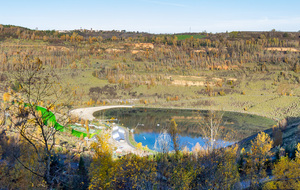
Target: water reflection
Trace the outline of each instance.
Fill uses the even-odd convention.
[[[201,146],[205,146],[206,140],[202,138],[202,133],[200,123],[208,113],[207,111],[192,110],[170,109],[140,108],[121,108],[117,109],[113,109],[100,111],[95,113],[94,116],[100,118],[98,117],[112,118],[110,117],[118,118],[121,124],[131,129],[134,129],[135,139],[138,142],[142,142],[143,145],[148,145],[149,149],[154,149],[155,141],[163,130],[168,128],[170,124],[170,120],[173,118],[176,122],[180,131],[179,138],[180,136],[180,144],[182,147],[186,145],[190,150],[198,141]],[[225,112],[221,124],[223,131],[219,139],[215,140],[220,144],[227,145],[234,141],[238,141],[260,131],[265,130],[275,124],[273,120],[259,116],[230,112]],[[231,135],[231,139],[224,140],[227,135]],[[172,150],[171,146],[170,150]]]

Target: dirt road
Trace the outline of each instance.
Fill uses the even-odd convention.
[[[115,105],[117,106],[104,106],[94,107],[80,108],[72,110],[70,112],[71,115],[77,116],[83,119],[88,120],[92,120],[96,118],[92,114],[97,111],[109,109],[116,108],[131,108],[134,106],[119,105]]]

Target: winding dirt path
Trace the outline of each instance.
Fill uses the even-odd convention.
[[[97,111],[109,109],[116,108],[131,108],[134,106],[119,105],[115,105],[117,106],[104,106],[94,107],[80,108],[72,110],[70,112],[71,115],[77,116],[83,119],[88,120],[92,120],[96,118],[92,114]]]

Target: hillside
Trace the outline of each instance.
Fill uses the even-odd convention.
[[[214,189],[237,189],[242,188],[243,181],[251,181],[250,187],[260,188],[264,185],[271,188],[274,181],[263,185],[262,181],[273,168],[285,167],[278,160],[281,156],[286,165],[298,163],[299,155],[295,150],[300,151],[298,125],[300,118],[300,32],[282,32],[278,31],[209,33],[154,34],[122,31],[97,31],[93,30],[51,31],[36,30],[10,25],[0,25],[0,92],[1,96],[0,135],[0,171],[0,184],[4,184],[7,189],[33,188],[38,189],[88,189]],[[274,119],[278,124],[263,133],[250,137],[245,144],[246,150],[234,146],[220,149],[195,145],[192,150],[174,148],[174,152],[167,151],[153,155],[149,149],[138,142],[134,154],[116,153],[122,149],[111,137],[115,119],[101,121],[95,120],[89,121],[79,117],[70,117],[70,109],[100,106],[106,105],[134,105],[141,108],[173,108],[203,110],[218,110],[254,114]],[[51,113],[66,130],[60,131],[44,120],[44,113]],[[168,129],[175,148],[178,131],[174,117]],[[274,180],[281,179],[274,168]],[[36,105],[44,108],[40,112],[35,109]],[[282,156],[282,152],[288,153],[290,158]],[[217,139],[210,137],[211,143]],[[204,123],[210,118],[203,118]]]

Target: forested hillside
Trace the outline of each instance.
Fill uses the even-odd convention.
[[[299,144],[300,134],[298,128],[300,117],[300,32],[283,32],[274,30],[262,32],[191,33],[173,34],[156,34],[122,31],[101,31],[83,29],[70,31],[44,31],[9,25],[0,25],[0,92],[1,96],[0,133],[0,186],[4,189],[238,189],[247,188],[254,189],[299,188]],[[141,107],[193,109],[230,111],[254,114],[270,118],[279,123],[265,133],[260,133],[246,142],[245,148],[234,145],[217,149],[213,147],[201,147],[198,143],[191,151],[176,144],[178,132],[175,120],[170,121],[169,133],[173,140],[174,151],[156,153],[138,144],[135,153],[116,155],[117,146],[111,140],[113,122],[102,123],[98,120],[90,121],[70,115],[70,110],[75,108],[101,106],[103,105],[133,105]],[[209,118],[199,123],[199,127],[207,125]],[[48,122],[52,116],[56,118],[54,123]],[[65,128],[57,128],[56,123]]]

